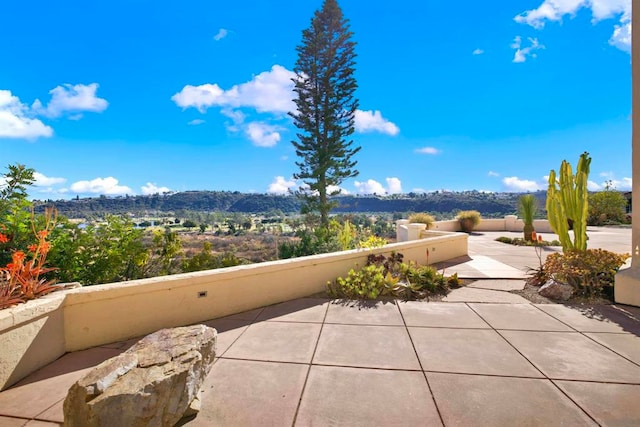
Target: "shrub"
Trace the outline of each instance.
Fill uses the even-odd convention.
[[[470,232],[479,224],[481,220],[481,216],[479,212],[475,210],[468,210],[466,211],[460,211],[456,216],[456,218],[460,223],[462,230],[466,232]]]
[[[555,253],[548,256],[543,267],[543,271],[546,279],[552,278],[558,282],[568,284],[574,287],[576,295],[585,296],[592,296],[601,295],[611,297],[615,280],[615,275],[630,255],[626,254],[618,254],[602,249],[588,249],[584,251],[576,250],[569,250],[564,253]]]
[[[12,253],[12,261],[0,270],[0,309],[9,307],[15,304],[40,297],[54,291],[61,289],[54,281],[46,278],[46,274],[56,269],[46,266],[47,258],[51,246],[47,239],[56,222],[58,212],[54,209],[47,209],[44,216],[45,220],[43,228],[37,231],[35,217],[32,212],[32,231],[37,243],[29,245],[28,251],[16,250]],[[10,239],[4,234],[0,232],[0,242],[7,243]]]
[[[430,229],[435,221],[434,217],[432,215],[425,213],[415,213],[410,215],[408,219],[410,223],[418,223],[425,224],[427,229]]]
[[[421,266],[414,263],[402,263],[403,254],[393,253],[389,256],[369,254],[366,266],[359,270],[351,269],[346,278],[339,277],[334,281],[327,282],[328,294],[333,297],[365,299],[375,299],[379,296],[390,296],[411,299],[424,298],[434,294],[446,294],[450,287],[458,287],[461,283],[456,274],[446,277],[431,266]]]
[[[588,201],[589,199],[587,224],[593,226],[626,223],[626,210],[627,200],[621,192],[615,190],[609,181],[605,186],[605,190],[589,194]]]
[[[510,244],[518,246],[561,246],[561,244],[558,240],[554,240],[550,241],[542,240],[528,241],[522,238],[511,238],[504,236],[502,236],[495,239],[495,240],[503,243]]]

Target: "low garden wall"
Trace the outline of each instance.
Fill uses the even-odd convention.
[[[165,328],[192,324],[322,292],[326,289],[326,282],[345,275],[349,269],[364,265],[369,254],[389,254],[393,251],[402,253],[405,260],[426,263],[434,263],[466,255],[468,235],[462,233],[429,232],[428,238],[412,241],[392,244],[369,250],[354,250],[205,271],[65,290],[0,312],[0,389],[5,389],[30,373],[56,359],[65,353],[140,336]]]
[[[522,232],[524,227],[524,222],[515,215],[508,215],[503,218],[491,219],[482,219],[478,225],[474,228],[474,231],[482,232],[483,231],[499,231]],[[421,238],[421,233],[425,228],[424,224],[412,224],[407,220],[399,220],[397,223],[397,241],[407,241]],[[437,221],[430,227],[429,232],[435,231],[456,232],[461,231],[459,220],[447,220],[445,221]],[[536,232],[545,233],[552,233],[554,232],[550,225],[548,220],[541,220],[534,220],[533,226]]]

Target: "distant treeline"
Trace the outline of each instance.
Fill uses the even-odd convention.
[[[278,211],[289,214],[299,212],[301,204],[297,197],[288,195],[258,194],[223,191],[188,191],[175,193],[133,196],[78,198],[70,200],[52,200],[34,201],[37,210],[42,211],[45,205],[55,205],[61,214],[71,218],[75,218],[106,214],[142,214],[150,212],[165,212],[188,211],[247,213],[257,214]],[[478,210],[483,216],[492,217],[516,213],[519,193],[486,193],[474,191],[458,192],[444,192],[414,193],[384,196],[361,196],[351,195],[334,197],[339,206],[332,212],[339,213],[389,212],[454,212],[458,210]],[[535,195],[540,199],[540,207],[544,207],[545,192],[539,192]]]

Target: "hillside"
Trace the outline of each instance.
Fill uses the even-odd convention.
[[[37,210],[43,210],[45,205],[55,205],[61,214],[72,218],[106,214],[141,214],[155,212],[197,211],[204,212],[265,213],[277,211],[291,214],[300,212],[300,202],[296,197],[288,195],[257,194],[223,191],[188,191],[159,195],[131,196],[80,198],[69,200],[56,200],[34,201]],[[368,196],[352,195],[335,197],[339,205],[333,212],[342,213],[385,212],[389,213],[422,212],[420,211],[445,214],[460,210],[479,210],[483,216],[492,217],[515,213],[519,194],[515,193],[483,193],[475,191],[458,192],[411,193],[399,195],[381,196]],[[545,193],[539,191],[536,195],[544,206]]]

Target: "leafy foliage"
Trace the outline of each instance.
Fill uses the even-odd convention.
[[[212,252],[212,245],[208,242],[204,242],[202,251],[184,260],[182,266],[182,272],[190,272],[214,269],[229,267],[247,263],[240,259],[234,254],[230,252],[226,252],[222,254],[217,255]]]
[[[368,256],[367,264],[360,270],[351,269],[345,278],[341,277],[327,284],[328,294],[333,297],[342,298],[369,299],[375,299],[381,296],[389,296],[403,298],[408,300],[427,298],[431,295],[438,294],[446,294],[450,287],[459,287],[461,283],[456,274],[446,277],[431,266],[423,266],[412,263],[403,263],[403,255],[394,252],[388,257],[372,254]]]
[[[522,218],[525,225],[532,225],[538,209],[538,201],[536,197],[532,194],[527,194],[520,196],[518,202],[518,215]]]
[[[575,288],[575,295],[588,296],[603,295],[611,298],[613,294],[613,288],[615,281],[615,275],[630,255],[626,254],[618,254],[602,249],[588,249],[583,251],[574,249],[561,253],[555,253],[548,255],[543,266],[544,279],[552,278],[558,282],[568,284]]]
[[[55,209],[49,209],[45,216],[45,223],[43,229],[36,229],[35,215],[31,218],[32,231],[37,243],[30,245],[27,252],[20,250],[13,251],[11,262],[4,267],[0,269],[0,309],[22,302],[33,299],[60,289],[53,280],[48,279],[44,276],[55,269],[46,266],[47,256],[50,249],[50,243],[46,240],[55,225],[57,216]],[[0,232],[0,241],[6,243],[10,239]]]
[[[587,224],[589,225],[596,226],[626,223],[626,209],[627,201],[623,194],[614,189],[610,180],[605,186],[605,190],[589,194],[589,200]]]
[[[83,228],[79,225],[66,220],[61,221],[60,226],[55,229],[52,235],[52,247],[50,258],[52,264],[60,267],[56,274],[59,280],[65,282],[77,281],[87,285],[114,282],[139,278],[143,276],[142,267],[147,260],[148,254],[142,242],[143,231],[135,228],[131,220],[121,216],[108,215],[104,223],[97,225],[89,225]]]
[[[561,246],[561,244],[558,240],[554,240],[550,241],[542,240],[528,241],[522,238],[513,238],[502,236],[495,239],[495,240],[503,243],[510,244],[518,246]]]
[[[294,84],[296,111],[291,113],[295,126],[299,129],[298,140],[292,142],[299,160],[296,164],[300,170],[293,177],[302,180],[308,187],[298,193],[304,201],[303,213],[319,212],[321,227],[327,227],[329,223],[328,213],[337,204],[328,198],[337,193],[330,189],[339,186],[344,180],[358,175],[353,157],[361,148],[353,146],[353,142],[350,138],[354,131],[355,112],[358,106],[355,92],[357,85],[354,75],[355,59],[355,43],[351,40],[352,34],[336,0],[325,0],[321,9],[315,12],[310,27],[303,31],[301,44],[297,47],[298,57],[294,69],[296,76]]]

